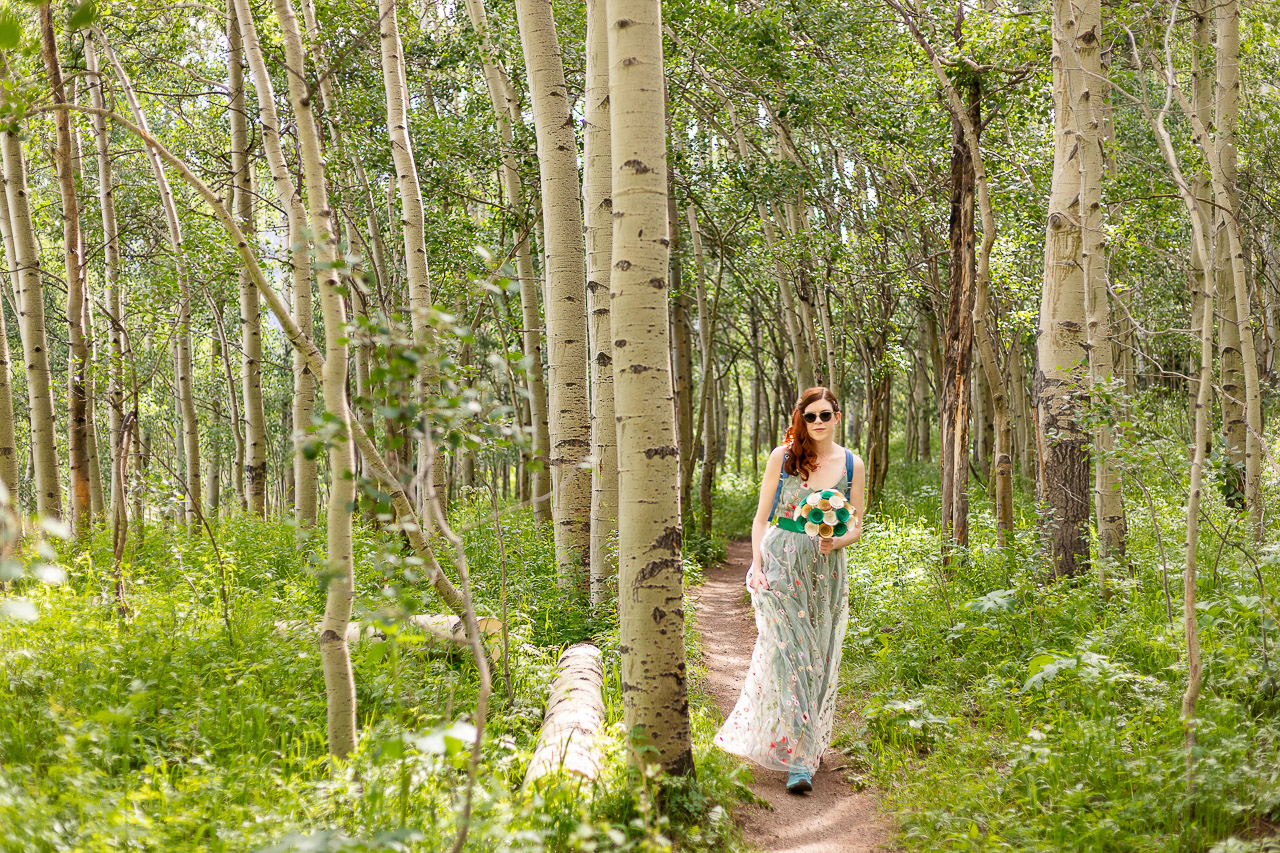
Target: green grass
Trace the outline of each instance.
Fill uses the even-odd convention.
[[[68,582],[53,587],[22,581],[18,590],[39,608],[36,622],[0,621],[0,851],[15,851],[448,850],[468,766],[463,740],[478,691],[473,665],[463,656],[428,655],[411,643],[362,641],[352,649],[361,733],[358,752],[347,765],[333,770],[326,756],[324,687],[314,640],[277,632],[276,620],[316,621],[323,608],[324,588],[317,572],[324,536],[300,533],[287,523],[234,518],[221,525],[217,554],[206,539],[153,527],[126,567],[132,615],[122,619],[111,595],[109,547],[103,534],[82,550],[65,549]],[[736,844],[724,807],[743,794],[736,765],[709,745],[717,723],[704,703],[694,702],[698,778],[659,785],[631,770],[621,717],[616,626],[607,614],[594,622],[556,586],[549,530],[535,526],[527,511],[503,515],[513,695],[508,701],[502,674],[497,672],[467,850],[712,850]],[[608,724],[602,738],[606,771],[596,785],[554,787],[527,794],[520,791],[558,653],[568,642],[593,638],[605,650]],[[365,620],[400,611],[442,611],[394,542],[363,529],[356,542],[357,615]],[[453,521],[465,530],[480,612],[500,613],[501,561],[487,506],[456,506]],[[231,629],[224,623],[220,592],[226,578]]]

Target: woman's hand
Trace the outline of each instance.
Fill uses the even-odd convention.
[[[751,589],[759,591],[767,591],[769,588],[766,577],[762,569],[758,563],[753,563],[750,572],[750,585]]]
[[[836,547],[836,540],[832,537],[819,537],[818,549],[820,554],[825,555],[829,555]]]

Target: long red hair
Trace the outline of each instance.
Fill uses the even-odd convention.
[[[826,387],[818,386],[809,388],[802,392],[796,403],[792,416],[792,423],[785,436],[784,443],[788,448],[788,454],[785,458],[783,466],[788,475],[808,478],[817,464],[817,447],[803,419],[803,413],[810,405],[821,400],[830,402],[835,412],[841,412],[839,403],[833,393]]]

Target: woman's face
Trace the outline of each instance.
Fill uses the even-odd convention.
[[[840,421],[841,415],[836,411],[832,402],[825,399],[819,399],[808,405],[803,411],[806,428],[810,435],[816,439],[822,439],[833,434]],[[829,420],[822,420],[825,415]]]

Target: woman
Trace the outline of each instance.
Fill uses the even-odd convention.
[[[784,445],[773,450],[767,464],[752,533],[752,563],[747,576],[758,632],[747,679],[735,708],[715,739],[718,746],[770,769],[788,772],[787,791],[797,794],[812,791],[812,777],[831,738],[842,644],[848,621],[848,591],[844,548],[860,538],[864,505],[864,470],[862,460],[833,441],[842,418],[837,400],[828,388],[816,387],[804,391],[797,402]]]

